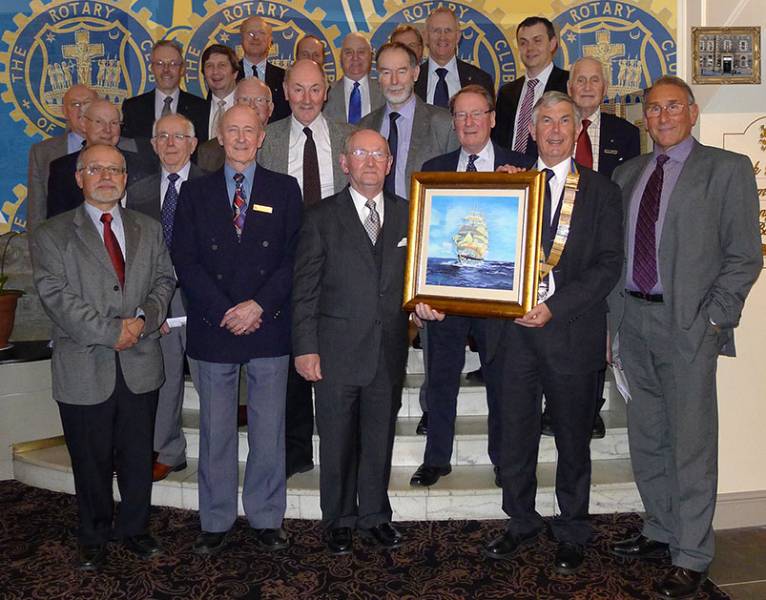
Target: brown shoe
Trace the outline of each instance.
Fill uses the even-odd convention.
[[[152,480],[155,482],[163,480],[172,472],[175,472],[183,470],[187,468],[187,463],[185,461],[175,466],[168,465],[155,461],[152,467]]]

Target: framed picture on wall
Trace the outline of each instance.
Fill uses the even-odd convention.
[[[693,84],[761,84],[760,35],[760,27],[692,27],[692,44]]]
[[[408,254],[405,276],[404,307],[411,311],[419,301],[446,313],[480,317],[521,316],[532,308],[537,298],[540,252],[540,230],[545,189],[545,175],[536,170],[514,174],[477,172],[467,173],[420,172],[412,175],[408,240]]]

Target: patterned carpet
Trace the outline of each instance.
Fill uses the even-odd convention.
[[[243,519],[239,519],[231,535],[228,548],[218,558],[204,559],[190,550],[199,528],[196,512],[169,508],[155,508],[152,518],[152,530],[166,550],[161,557],[143,562],[117,544],[110,544],[108,565],[101,574],[83,574],[74,568],[76,543],[71,533],[77,519],[74,497],[29,487],[14,481],[0,482],[0,597],[4,600],[29,599],[143,600],[188,599],[409,599],[416,600],[487,599],[557,599],[608,600],[653,598],[650,582],[664,572],[663,562],[624,564],[606,552],[610,541],[634,532],[641,521],[633,514],[593,516],[596,534],[582,570],[575,576],[556,576],[550,568],[557,544],[545,535],[538,544],[527,547],[515,560],[499,563],[482,558],[480,546],[503,525],[496,521],[407,522],[399,525],[407,544],[392,553],[378,550],[356,537],[353,556],[335,558],[325,551],[318,522],[291,520],[284,525],[293,542],[290,550],[273,556],[258,550]],[[729,598],[708,581],[697,599]]]

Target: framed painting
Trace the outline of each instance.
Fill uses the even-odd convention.
[[[420,301],[449,314],[484,317],[520,317],[536,304],[540,254],[540,235],[546,176],[536,170],[519,173],[467,173],[419,172],[412,175],[411,186],[407,260],[404,291],[404,308],[411,311]]]
[[[760,27],[692,27],[692,55],[693,75],[692,79],[694,84],[757,84],[761,83],[760,46]]]

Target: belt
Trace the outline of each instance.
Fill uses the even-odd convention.
[[[637,298],[641,299],[648,302],[655,303],[663,303],[663,294],[647,294],[642,292],[630,290],[625,289],[626,293],[631,296]]]

